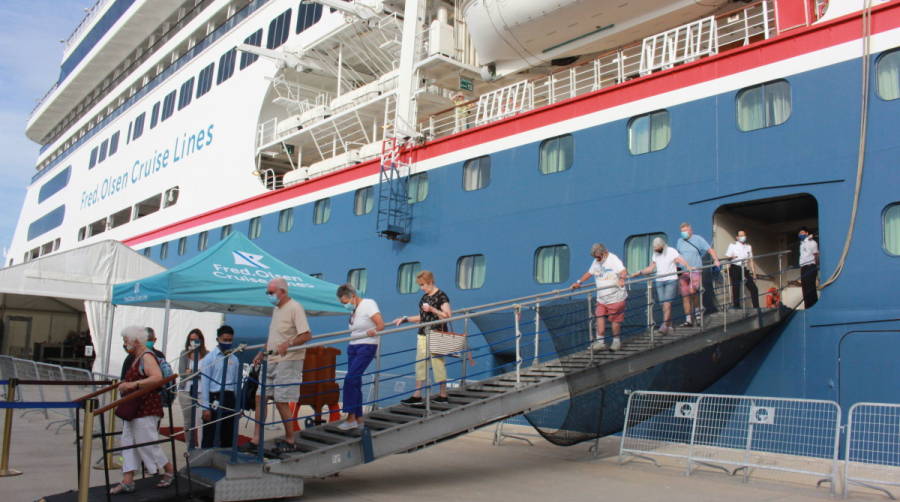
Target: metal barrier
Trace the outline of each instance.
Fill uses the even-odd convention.
[[[630,394],[626,411],[626,423],[620,446],[620,459],[630,456],[656,461],[650,456],[666,456],[686,459],[688,476],[698,464],[719,469],[734,475],[743,470],[745,482],[749,480],[752,469],[763,469],[818,476],[818,485],[829,481],[833,494],[839,471],[838,454],[841,424],[841,409],[834,401],[766,397],[638,391]]]
[[[844,497],[848,497],[850,484],[861,486],[882,492],[895,501],[893,493],[879,485],[900,486],[900,404],[872,403],[855,403],[848,412],[847,434],[845,448],[844,485]]]

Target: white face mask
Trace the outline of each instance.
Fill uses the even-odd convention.
[[[190,343],[190,348],[192,349],[196,349],[200,347],[200,341],[198,340],[191,340]]]
[[[739,242],[744,243],[745,243],[747,239],[746,236],[739,236],[738,239]]]

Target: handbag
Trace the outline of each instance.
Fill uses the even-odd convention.
[[[136,419],[139,412],[142,401],[139,397],[125,402],[117,406],[115,412],[116,416],[123,420],[130,421]]]
[[[435,330],[429,329],[426,333],[429,348],[432,355],[439,356],[461,357],[462,353],[466,348],[466,335],[463,333],[457,333],[450,331]]]

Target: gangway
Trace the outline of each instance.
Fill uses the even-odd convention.
[[[334,423],[308,428],[295,434],[298,451],[259,463],[256,456],[236,454],[231,450],[195,450],[191,455],[192,479],[213,487],[216,501],[250,500],[302,495],[303,480],[324,477],[397,453],[410,452],[433,445],[511,416],[536,410],[625,380],[667,362],[702,353],[725,359],[733,366],[774,328],[792,314],[791,308],[778,307],[706,314],[698,327],[680,329],[662,337],[651,328],[627,338],[621,350],[614,352],[596,352],[588,348],[548,360],[532,359],[530,366],[523,366],[521,357],[517,357],[516,370],[476,382],[472,381],[448,390],[448,403],[425,400],[422,404],[398,404],[374,410],[365,416],[365,429],[343,431]],[[525,302],[461,316],[467,318],[490,312],[514,311],[517,319]],[[585,293],[559,293],[554,299],[574,297]],[[517,320],[515,331],[518,344],[523,337]]]

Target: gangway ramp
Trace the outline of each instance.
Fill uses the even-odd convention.
[[[302,495],[303,479],[321,478],[394,454],[424,448],[514,415],[539,409],[549,405],[626,379],[666,362],[710,350],[721,350],[723,354],[740,354],[735,363],[790,314],[791,310],[782,307],[727,314],[718,313],[705,316],[703,328],[682,328],[670,335],[651,335],[649,331],[628,338],[618,352],[593,352],[585,350],[522,368],[518,374],[511,372],[451,389],[447,403],[431,402],[428,411],[424,404],[408,405],[400,404],[376,410],[365,416],[366,430],[341,431],[335,424],[327,424],[300,431],[294,436],[301,451],[257,464],[255,456],[239,454],[233,463],[231,450],[195,451],[191,459],[192,479],[214,487],[216,501],[250,500]]]

